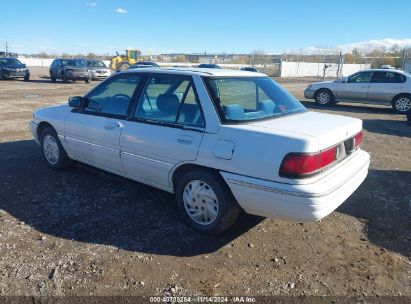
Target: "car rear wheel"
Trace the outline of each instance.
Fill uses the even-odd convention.
[[[27,73],[24,77],[24,81],[29,81],[30,77],[29,73],[28,75]]]
[[[322,106],[331,105],[334,103],[334,97],[331,91],[327,89],[321,89],[315,93],[315,100],[317,104]]]
[[[398,113],[400,113],[405,114],[411,107],[411,95],[401,95],[393,99],[392,105],[393,109]]]
[[[240,208],[238,204],[223,180],[217,173],[205,170],[193,171],[184,174],[178,183],[176,189],[177,206],[182,221],[199,232],[207,234],[218,234],[229,228],[234,223],[238,216]]]
[[[44,157],[47,163],[51,168],[60,170],[67,168],[71,164],[71,160],[68,156],[61,143],[55,130],[51,127],[45,127],[41,134],[41,145]]]

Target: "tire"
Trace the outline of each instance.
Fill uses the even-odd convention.
[[[201,233],[212,235],[218,234],[228,229],[234,223],[238,216],[240,208],[234,197],[222,178],[216,173],[206,170],[199,170],[185,173],[178,182],[176,189],[177,206],[181,220],[186,224]]]
[[[90,79],[85,79],[85,83],[89,83],[90,81]]]
[[[392,107],[394,111],[398,113],[405,114],[411,107],[411,95],[406,94],[402,94],[395,97],[392,102]]]
[[[29,81],[30,77],[30,74],[26,74],[24,77],[24,81]]]
[[[55,78],[51,72],[50,73],[50,78],[51,82],[56,82],[56,76]]]
[[[68,82],[68,79],[64,72],[63,71],[61,78],[63,82]]]
[[[41,145],[43,156],[47,163],[49,167],[54,169],[61,170],[65,169],[70,166],[72,162],[61,144],[56,132],[53,128],[48,126],[43,129],[41,133]]]
[[[319,89],[315,94],[315,101],[317,105],[324,106],[333,105],[334,103],[334,96],[332,92],[328,89]]]

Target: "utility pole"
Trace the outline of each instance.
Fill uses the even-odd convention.
[[[403,57],[402,66],[402,70],[405,70],[405,66],[407,55],[408,57],[408,53],[407,49],[404,48]]]
[[[8,57],[8,42],[5,42],[6,49],[6,53],[5,56]]]

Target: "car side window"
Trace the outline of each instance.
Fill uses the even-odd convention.
[[[371,82],[371,80],[373,72],[360,72],[348,78],[348,83],[367,83]]]
[[[99,113],[120,116],[126,116],[127,114],[131,99],[142,77],[138,75],[125,75],[123,76],[114,78],[109,82],[99,87],[87,97],[84,110],[85,109],[86,112]]]
[[[373,83],[384,83],[388,82],[387,79],[387,73],[385,72],[378,71],[373,73],[372,80]]]
[[[150,76],[142,94],[134,116],[135,118],[163,123],[192,126],[197,127],[204,127],[204,117],[199,103],[194,91],[193,84],[190,78],[184,78],[169,76]]]
[[[398,73],[392,72],[387,72],[386,75],[387,82],[392,83],[404,83],[406,79],[404,78],[406,77]]]

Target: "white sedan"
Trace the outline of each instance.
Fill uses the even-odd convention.
[[[30,127],[37,142],[42,148],[44,157],[50,167],[56,169],[68,168],[73,159],[175,194],[180,215],[184,222],[203,233],[217,234],[231,226],[237,218],[240,208],[251,214],[300,221],[315,221],[327,216],[349,197],[365,179],[369,165],[369,154],[360,149],[362,137],[362,120],[308,111],[290,94],[266,75],[254,72],[214,69],[145,68],[117,73],[98,85],[82,97],[70,97],[69,104],[39,109],[34,112]]]

